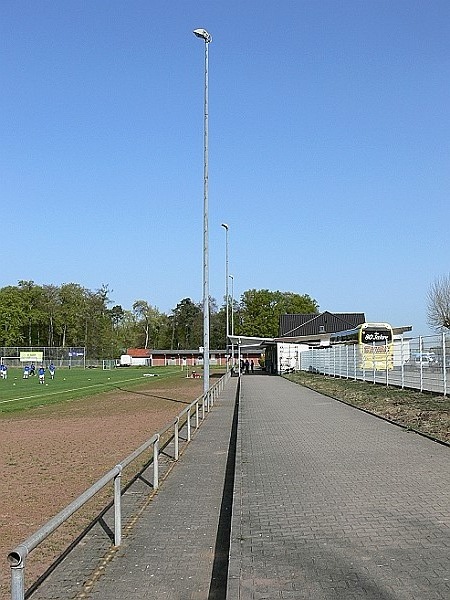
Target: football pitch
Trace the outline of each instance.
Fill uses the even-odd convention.
[[[123,388],[147,387],[160,384],[163,379],[165,384],[169,384],[169,380],[178,380],[184,375],[179,366],[175,367],[131,367],[109,370],[74,368],[70,369],[64,368],[57,370],[53,381],[48,371],[45,375],[45,383],[40,385],[38,375],[23,379],[23,369],[11,367],[8,371],[8,378],[0,380],[0,416],[30,408],[73,400]]]

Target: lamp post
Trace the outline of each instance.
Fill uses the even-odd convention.
[[[229,304],[228,281],[229,277],[228,272],[228,267],[229,263],[228,256],[228,250],[229,246],[228,241],[229,226],[225,222],[220,225],[225,229],[226,237],[226,250],[225,257],[226,255],[225,268],[225,272],[226,284],[225,288],[226,304],[226,349],[228,355],[229,324]],[[229,361],[227,357],[227,364],[226,369],[229,370]]]
[[[229,274],[229,278],[231,279],[231,335],[234,336],[234,276]],[[232,368],[234,368],[234,340],[232,340]]]
[[[205,395],[209,389],[209,375],[210,359],[209,355],[210,351],[209,344],[209,246],[208,223],[208,46],[212,39],[211,35],[204,29],[195,29],[193,32],[197,37],[203,39],[205,43],[204,93],[204,194],[203,217],[203,351],[204,383],[203,388]]]

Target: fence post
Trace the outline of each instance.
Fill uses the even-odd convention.
[[[120,546],[121,542],[121,477],[122,469],[121,465],[117,465],[119,472],[114,478],[114,542],[115,546]]]
[[[373,342],[372,345],[372,361],[373,379],[373,384],[377,383],[376,382],[376,369],[375,346],[375,342]]]
[[[385,348],[385,363],[386,373],[386,386],[389,387],[389,364],[388,360],[389,356],[389,351],[388,342],[386,339]],[[391,345],[393,343],[392,339],[391,341]]]
[[[196,422],[195,428],[198,429],[199,425],[199,405],[198,398],[195,404],[195,424]]]
[[[153,488],[154,490],[158,489],[159,485],[159,463],[158,465],[159,457],[159,445],[160,437],[158,433],[153,444]]]
[[[446,346],[446,334],[444,331],[442,334],[442,357],[443,379],[443,395],[446,396],[447,394],[447,373]]]
[[[401,388],[404,389],[404,381],[405,377],[404,364],[404,337],[402,333],[401,340]]]
[[[423,340],[421,335],[419,338],[419,348],[420,376],[420,392],[423,392],[423,362],[422,358],[423,354]]]
[[[346,345],[346,378],[348,381],[349,377],[349,347],[350,346]]]

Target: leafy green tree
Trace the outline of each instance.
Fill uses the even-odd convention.
[[[105,283],[97,291],[92,291],[76,283],[65,283],[60,286],[50,285],[39,286],[32,281],[20,280],[17,286],[0,287],[0,346],[85,346],[89,358],[106,358],[118,355],[130,347],[140,347],[160,349],[192,349],[203,345],[203,314],[202,303],[197,303],[189,298],[182,299],[169,315],[160,312],[144,300],[135,300],[132,311],[124,310],[119,304],[109,309],[111,289]],[[233,319],[235,333],[265,337],[277,335],[279,316],[284,313],[317,313],[318,303],[307,295],[267,290],[249,290],[242,295],[240,304],[235,301],[230,316],[230,333]],[[215,300],[210,297],[210,349],[222,349],[226,347],[226,309],[224,305],[218,308]]]
[[[58,318],[60,323],[59,338],[59,345],[64,347],[69,346],[83,346],[85,341],[85,332],[86,328],[85,323],[86,297],[87,290],[80,285],[75,283],[63,284],[60,288],[60,302]]]
[[[173,310],[171,319],[172,329],[171,349],[190,349],[202,346],[203,314],[201,304],[195,303],[189,298],[185,298],[179,302]]]
[[[46,345],[50,347],[55,346],[55,331],[57,326],[56,321],[60,305],[59,288],[54,285],[44,285],[42,288],[42,300],[45,306],[44,317],[44,321],[43,325],[47,328],[47,340]]]
[[[174,316],[162,313],[159,319],[157,331],[155,333],[155,349],[172,349],[173,332],[173,328]]]
[[[149,348],[150,342],[153,347],[155,346],[155,340],[158,336],[161,322],[160,315],[158,310],[147,302],[143,300],[138,300],[133,303],[133,311],[137,321],[143,329],[143,345],[145,349]]]
[[[108,310],[110,289],[108,285],[104,284],[99,289],[94,292],[85,289],[84,298],[85,309],[84,320],[85,329],[84,344],[88,356],[99,358],[104,358],[109,357],[111,350],[111,325],[110,314]]]
[[[131,310],[124,310],[123,315],[117,328],[117,334],[118,344],[120,347],[120,351],[118,354],[124,354],[128,348],[135,347],[139,347],[139,342],[138,340],[141,334],[139,330],[135,315]]]
[[[21,280],[17,283],[21,296],[21,301],[25,316],[25,320],[23,324],[25,329],[24,334],[24,338],[28,346],[37,345],[41,344],[40,326],[45,317],[44,308],[42,287],[37,285],[32,281]]]
[[[225,349],[227,344],[226,337],[226,308],[225,303],[219,310],[213,298],[211,300],[210,305],[211,309],[210,314],[210,349]]]
[[[307,294],[301,295],[290,292],[271,291],[267,289],[258,290],[252,289],[242,293],[239,309],[237,316],[237,327],[235,322],[235,332],[239,334],[258,337],[276,337],[278,334],[280,315],[285,314],[308,313],[318,313],[318,303]]]
[[[0,289],[0,344],[3,346],[11,346],[23,344],[24,338],[24,325],[28,316],[24,307],[22,295],[18,287],[12,286],[8,286]]]

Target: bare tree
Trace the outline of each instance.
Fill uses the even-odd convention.
[[[430,287],[428,294],[428,322],[430,326],[436,329],[441,329],[443,328],[450,329],[450,274],[448,275],[437,278]]]

